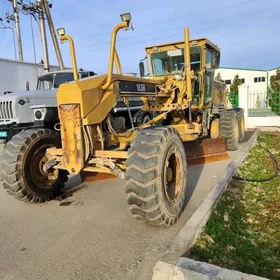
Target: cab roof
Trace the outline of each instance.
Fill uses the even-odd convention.
[[[193,44],[196,42],[205,42],[205,44],[210,46],[212,48],[219,52],[220,52],[220,48],[215,44],[206,38],[205,37],[202,37],[198,38],[190,40],[190,43]],[[175,42],[171,42],[163,44],[156,45],[145,47],[146,51],[151,50],[156,47],[158,48],[167,47],[173,45],[184,45],[185,42],[183,41],[177,41]]]

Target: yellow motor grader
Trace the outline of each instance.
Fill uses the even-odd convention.
[[[143,60],[140,64],[141,77],[133,77],[122,75],[121,66],[116,50],[116,39],[118,31],[122,29],[127,30],[131,28],[131,14],[123,14],[121,23],[114,27],[111,42],[108,74],[79,80],[73,39],[62,29],[58,30],[61,42],[69,41],[75,80],[60,86],[57,95],[57,100],[60,122],[60,134],[46,129],[33,129],[22,131],[16,135],[9,141],[5,150],[2,171],[3,185],[11,195],[20,200],[28,202],[43,202],[56,196],[64,185],[69,174],[81,174],[81,178],[85,180],[97,173],[107,173],[115,175],[125,180],[125,190],[130,210],[136,219],[150,224],[171,226],[179,219],[184,207],[187,188],[187,157],[184,142],[193,143],[202,139],[225,139],[228,150],[237,150],[237,142],[242,142],[244,138],[244,118],[242,109],[228,109],[222,83],[214,82],[214,71],[219,65],[220,52],[218,47],[205,38],[189,40],[189,29],[185,28],[184,41],[155,46],[146,48],[146,60],[150,59],[151,73],[145,76]],[[132,98],[140,98],[143,103],[142,111],[151,113],[152,119],[135,127],[133,123],[129,105]],[[121,98],[127,106],[127,115],[114,114],[114,107]],[[118,74],[113,74],[114,63]]]

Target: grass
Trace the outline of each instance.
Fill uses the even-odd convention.
[[[192,250],[191,254],[194,259],[214,264],[222,267],[260,276],[272,279],[280,280],[280,177],[277,177],[271,181],[263,183],[255,183],[233,180],[216,208]],[[255,179],[263,179],[269,177],[275,173],[275,166],[268,153],[256,144],[251,149],[247,157],[238,170],[238,175],[243,177]],[[260,142],[273,153],[280,163],[280,133],[272,132],[260,132]]]

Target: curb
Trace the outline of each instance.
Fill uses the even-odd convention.
[[[270,279],[259,277],[254,275],[248,274],[233,270],[226,269],[210,264],[203,262],[195,261],[191,259],[185,258],[180,258],[177,265],[175,266],[161,262],[157,263],[155,269],[162,272],[166,276],[168,272],[173,274],[172,278],[166,278],[161,276],[158,280],[165,280],[169,279],[176,280],[183,280],[187,279],[194,280],[251,280],[268,280]]]
[[[244,148],[244,152],[228,165],[227,169],[218,182],[208,194],[200,205],[175,238],[160,260],[155,266],[153,272],[153,280],[188,279],[186,278],[174,278],[176,276],[176,272],[178,264],[181,259],[190,259],[185,258],[181,258],[195,243],[198,236],[207,222],[220,199],[222,195],[227,188],[238,167],[247,155],[251,147],[255,142],[260,130],[256,129]],[[187,278],[190,279],[208,279],[206,275],[205,278]],[[230,277],[225,279],[231,279]],[[250,279],[249,277],[244,279]]]

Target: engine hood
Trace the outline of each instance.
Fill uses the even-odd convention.
[[[14,123],[18,124],[23,123],[30,123],[34,121],[34,116],[33,109],[29,107],[39,105],[53,107],[57,107],[56,96],[57,90],[31,90],[29,91],[25,91],[15,92],[0,96],[0,124],[9,124]]]
[[[52,99],[54,100],[54,104],[52,105],[56,105],[56,96],[57,90],[31,90],[29,91],[23,91],[15,92],[0,96],[0,102],[10,100],[8,101],[13,101],[22,99],[28,102],[28,101],[24,99],[29,99],[29,103],[33,103],[32,100],[42,100],[46,99],[48,100]],[[39,104],[31,104],[34,105],[41,105]]]

